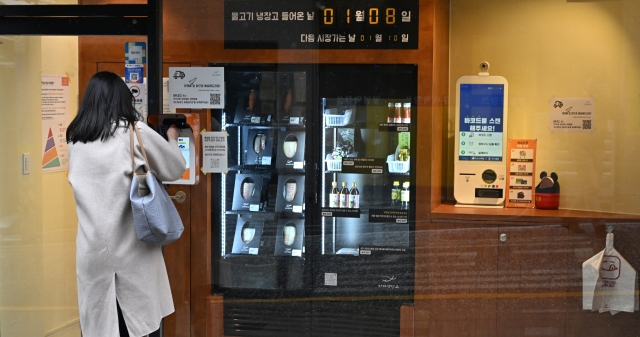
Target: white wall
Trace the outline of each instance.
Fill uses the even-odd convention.
[[[79,337],[77,291],[75,265],[75,241],[77,230],[77,218],[73,193],[67,179],[67,171],[59,171],[42,175],[43,229],[42,241],[43,247],[43,273],[44,329],[46,333],[56,331],[52,336],[60,336],[66,330],[75,330]],[[42,74],[67,75],[70,79],[70,122],[78,108],[78,37],[42,37]],[[59,331],[60,327],[66,327]]]
[[[640,24],[636,17],[640,10],[640,1],[567,2],[563,0],[451,0],[450,58],[450,88],[449,163],[453,157],[455,94],[455,82],[461,75],[476,75],[480,61],[490,61],[492,75],[504,76],[509,82],[509,115],[508,138],[538,139],[537,170],[556,171],[561,188],[560,208],[640,214],[640,181],[635,176],[640,164],[637,154],[640,146]],[[559,133],[550,131],[549,101],[554,97],[591,97],[595,99],[595,131],[591,133]]]
[[[3,121],[0,125],[0,248],[0,336],[80,336],[78,320],[76,277],[75,272],[75,239],[77,224],[73,195],[67,180],[66,171],[42,174],[42,141],[40,93],[42,74],[69,75],[71,82],[71,94],[70,119],[74,116],[77,109],[78,79],[78,37],[18,37],[2,36],[0,42],[0,116]],[[32,162],[30,175],[22,175],[22,153],[30,153]]]

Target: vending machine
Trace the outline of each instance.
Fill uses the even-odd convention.
[[[417,65],[327,65],[281,64],[265,65],[211,64],[225,69],[225,109],[213,112],[220,120],[222,129],[229,134],[228,140],[230,171],[213,182],[213,293],[224,295],[224,318],[225,336],[391,336],[399,334],[400,305],[413,303],[414,279],[415,159],[415,132],[417,113]]]

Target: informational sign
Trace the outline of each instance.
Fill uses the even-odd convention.
[[[537,144],[537,140],[533,139],[509,139],[507,155],[508,157],[508,189],[507,194],[506,207],[534,208],[535,186],[535,167]]]
[[[175,108],[170,108],[169,100],[169,78],[164,76],[163,81],[163,109],[162,113],[165,114],[173,114],[177,113]]]
[[[503,123],[504,85],[496,84],[461,84],[460,89],[460,107],[459,130],[460,134],[459,141],[459,160],[478,161],[502,161],[503,141]]]
[[[373,174],[383,174],[386,163],[384,158],[360,158],[342,157],[342,173],[350,173]]]
[[[68,169],[68,149],[66,139],[66,131],[69,124],[69,102],[70,95],[69,78],[62,75],[43,75],[41,78],[41,97],[42,139],[42,172],[45,173],[66,170]]]
[[[146,83],[126,83],[134,98],[134,106],[137,111],[144,115],[143,111],[146,111],[147,105],[147,92]]]
[[[554,98],[550,100],[550,127],[551,131],[570,132],[593,132],[594,128],[593,122],[594,122],[595,103],[593,98]]]
[[[228,154],[227,140],[228,134],[224,131],[219,132],[202,132],[203,156],[203,160],[202,171],[206,173],[225,173],[229,170],[227,158]]]
[[[170,76],[169,80],[170,108],[218,109],[224,108],[224,67],[170,67],[169,72]]]
[[[135,83],[142,84],[144,81],[144,66],[141,64],[125,64],[125,82],[128,83]]]
[[[327,208],[321,208],[321,214],[322,216],[331,217],[360,218],[360,209],[358,208],[336,208],[331,207]]]
[[[146,42],[125,42],[125,62],[128,64],[146,64]]]
[[[380,123],[379,125],[379,129],[377,129],[381,132],[405,132],[409,131],[410,125],[411,124],[405,124],[399,123],[401,124],[391,123]]]
[[[326,0],[321,4],[313,0],[306,0],[285,2],[277,0],[224,0],[224,19],[225,48],[230,49],[418,49],[418,24],[419,0],[396,1],[390,0],[355,0],[347,2],[336,0]]]
[[[359,256],[380,255],[391,255],[404,254],[408,253],[407,248],[397,247],[391,247],[369,246],[359,246]],[[384,282],[393,281],[388,279],[383,281]]]
[[[121,77],[131,92],[134,98],[134,107],[142,116],[145,121],[147,117],[147,85],[145,80],[142,81],[145,83],[127,83],[125,77]]]
[[[398,223],[408,223],[408,210],[380,209],[369,209],[369,222],[371,223],[375,222]]]

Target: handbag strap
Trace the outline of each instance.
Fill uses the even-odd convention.
[[[137,123],[130,123],[129,127],[130,131],[130,150],[132,162],[132,171],[134,175],[135,173],[134,148],[134,142],[133,138],[134,128],[141,150],[141,151],[145,160],[145,167],[147,172],[151,171],[150,170],[150,167],[143,144],[142,139],[140,135],[139,130],[137,126]]]

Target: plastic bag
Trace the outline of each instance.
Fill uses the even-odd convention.
[[[606,239],[606,245],[605,249],[584,262],[582,266],[583,270],[583,309],[602,312],[609,312],[613,315],[621,311],[632,313],[639,310],[639,302],[637,292],[637,272],[613,247],[614,234],[608,233]]]

